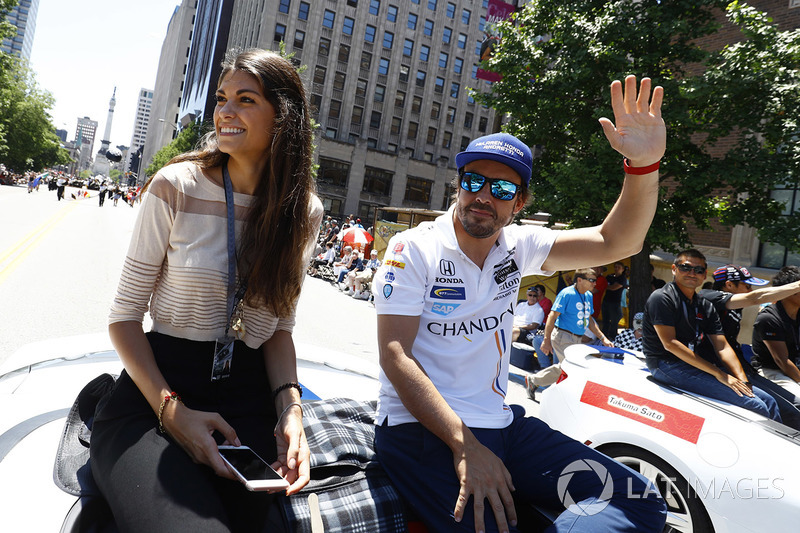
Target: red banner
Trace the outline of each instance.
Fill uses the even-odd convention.
[[[497,23],[508,18],[514,12],[515,7],[500,0],[489,0],[487,12],[486,23],[484,29],[484,39],[481,45],[480,52],[480,60],[484,61],[491,57],[494,47],[499,41],[501,36],[496,27]],[[502,77],[500,74],[479,68],[476,74],[477,78],[493,82],[499,81]]]
[[[696,444],[704,423],[704,418],[682,410],[610,387],[587,381],[581,397],[581,402],[619,415],[652,427],[690,442]]]

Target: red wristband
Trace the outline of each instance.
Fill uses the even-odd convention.
[[[624,173],[634,175],[644,175],[658,170],[660,166],[660,160],[650,165],[642,167],[636,167],[630,166],[628,158],[623,158],[623,165]]]

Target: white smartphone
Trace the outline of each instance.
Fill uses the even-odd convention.
[[[246,446],[225,446],[219,446],[220,455],[240,481],[251,491],[259,491],[275,489],[283,489],[289,486],[288,482],[283,478],[266,462],[250,448]]]

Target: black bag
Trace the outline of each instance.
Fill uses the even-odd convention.
[[[102,374],[88,383],[79,393],[68,414],[59,444],[54,465],[54,482],[62,490],[78,497],[62,524],[61,533],[114,533],[118,531],[109,507],[92,477],[89,450],[92,425],[97,404],[113,389],[117,376]]]

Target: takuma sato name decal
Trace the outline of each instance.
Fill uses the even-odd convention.
[[[704,423],[705,419],[691,413],[620,390],[605,386],[588,380],[581,395],[581,402],[639,422],[692,443],[696,444]]]

